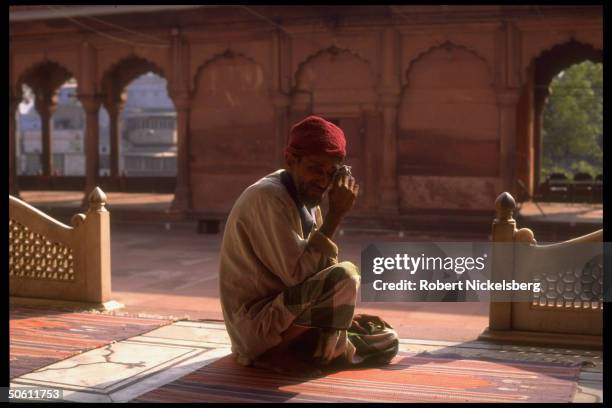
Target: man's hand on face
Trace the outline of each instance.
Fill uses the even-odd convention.
[[[359,186],[352,175],[337,175],[334,180],[328,194],[329,206],[329,215],[335,217],[342,218],[347,212],[351,210],[358,195],[359,190]]]

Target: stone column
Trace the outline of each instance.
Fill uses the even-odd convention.
[[[19,198],[19,193],[17,179],[17,160],[16,156],[17,136],[16,134],[17,130],[17,122],[16,114],[18,106],[21,102],[22,98],[11,95],[9,98],[9,194]]]
[[[517,105],[519,98],[519,88],[506,88],[497,92],[497,100],[499,111],[500,156],[500,162],[499,173],[502,185],[501,190],[506,191],[513,195],[516,195],[516,126],[516,115]]]
[[[399,94],[383,94],[381,103],[383,114],[383,136],[382,163],[383,167],[382,176],[382,184],[381,209],[387,212],[391,212],[395,213],[399,211],[398,177],[397,170],[397,108],[400,98]]]
[[[513,218],[513,212],[516,207],[515,199],[507,192],[502,192],[495,201],[496,215],[492,225],[492,241],[495,243],[507,243],[503,244],[494,245],[493,250],[493,264],[492,273],[497,275],[491,277],[500,280],[500,277],[508,277],[508,268],[513,268],[514,263],[512,247],[509,243],[513,242],[516,229],[516,222]],[[510,330],[512,327],[512,302],[505,302],[491,301],[490,306],[490,311],[489,330]]]
[[[40,116],[41,120],[42,155],[41,159],[42,163],[43,175],[47,177],[53,175],[53,158],[51,134],[52,122],[52,117],[57,107],[57,97],[53,91],[49,89],[45,89],[41,90],[36,90],[35,105],[36,109]]]
[[[276,136],[275,139],[275,158],[278,169],[285,165],[284,150],[287,142],[288,134],[288,127],[290,99],[289,96],[281,92],[275,92],[272,97],[274,107],[275,127]]]
[[[379,106],[383,113],[382,164],[382,176],[381,209],[386,212],[397,213],[399,209],[398,178],[397,171],[397,110],[400,100],[400,79],[398,69],[398,55],[397,48],[398,42],[396,29],[386,28],[382,35],[381,53],[382,77],[381,87],[379,91]]]
[[[83,208],[87,208],[88,204],[88,195],[97,186],[99,178],[99,110],[101,103],[101,98],[96,95],[80,95],[79,98],[86,114],[85,148],[86,156],[86,172],[85,195],[83,201]]]
[[[175,194],[171,207],[173,211],[189,211],[192,207],[190,179],[190,161],[189,148],[190,144],[189,125],[189,118],[191,106],[191,97],[189,76],[190,52],[189,47],[182,37],[181,30],[177,27],[171,30],[172,41],[171,52],[171,59],[172,63],[168,86],[170,96],[174,103],[176,111],[177,141],[177,170]]]
[[[120,114],[124,107],[126,99],[124,94],[115,93],[105,101],[105,107],[109,116],[110,132],[110,174],[112,178],[116,178],[120,176],[119,165],[121,132],[120,125]]]
[[[177,170],[175,194],[171,209],[178,211],[187,211],[192,209],[190,183],[190,164],[189,147],[190,143],[189,136],[189,117],[191,105],[191,97],[186,93],[176,94],[172,98],[174,102],[177,114]]]
[[[312,114],[312,94],[306,91],[299,90],[295,90],[291,92],[290,101],[290,105],[288,110],[287,125],[287,131],[289,131],[291,127],[308,116]]]
[[[540,180],[541,170],[541,162],[542,150],[541,152],[542,143],[541,134],[543,110],[546,99],[549,95],[548,88],[544,88],[536,85],[534,85],[533,106],[533,134],[534,160],[533,164],[534,168],[534,182],[536,189],[544,180]]]
[[[276,35],[272,36],[272,40],[274,52],[272,57],[273,65],[273,81],[272,98],[275,109],[276,137],[275,142],[275,158],[277,161],[277,168],[285,167],[285,162],[284,149],[288,139],[290,126],[293,124],[290,122],[292,118],[290,114],[292,77],[290,48],[291,40],[282,30],[277,30]]]

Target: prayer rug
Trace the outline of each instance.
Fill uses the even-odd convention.
[[[400,352],[389,365],[379,367],[357,368],[325,374],[318,378],[291,377],[251,367],[244,367],[236,363],[232,356],[225,357],[182,378],[136,398],[131,402],[483,402],[572,402],[580,367],[560,364],[521,361],[482,359],[473,357],[467,358],[454,354],[440,355]]]
[[[80,353],[151,331],[156,328],[173,322],[168,320],[128,317],[82,312],[74,312],[34,308],[18,305],[10,305],[10,379],[14,378]]]

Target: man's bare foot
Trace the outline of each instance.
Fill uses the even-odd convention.
[[[306,363],[296,357],[287,349],[273,349],[268,351],[253,361],[253,366],[271,370],[281,374],[308,377],[314,377],[322,375],[321,370],[314,366]]]

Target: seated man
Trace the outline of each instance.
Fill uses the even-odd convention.
[[[310,116],[292,127],[289,142],[285,151],[286,167],[266,176],[247,188],[238,198],[229,215],[224,232],[220,261],[220,295],[225,322],[232,344],[232,350],[239,363],[272,369],[278,372],[311,375],[319,373],[318,367],[334,363],[352,365],[364,362],[387,362],[397,353],[398,341],[395,331],[383,321],[373,316],[353,316],[360,279],[358,268],[350,262],[337,262],[338,250],[333,237],[343,217],[351,209],[358,194],[359,186],[341,164],[346,154],[346,142],[342,129],[319,117]],[[329,209],[324,219],[318,205],[328,191]]]

